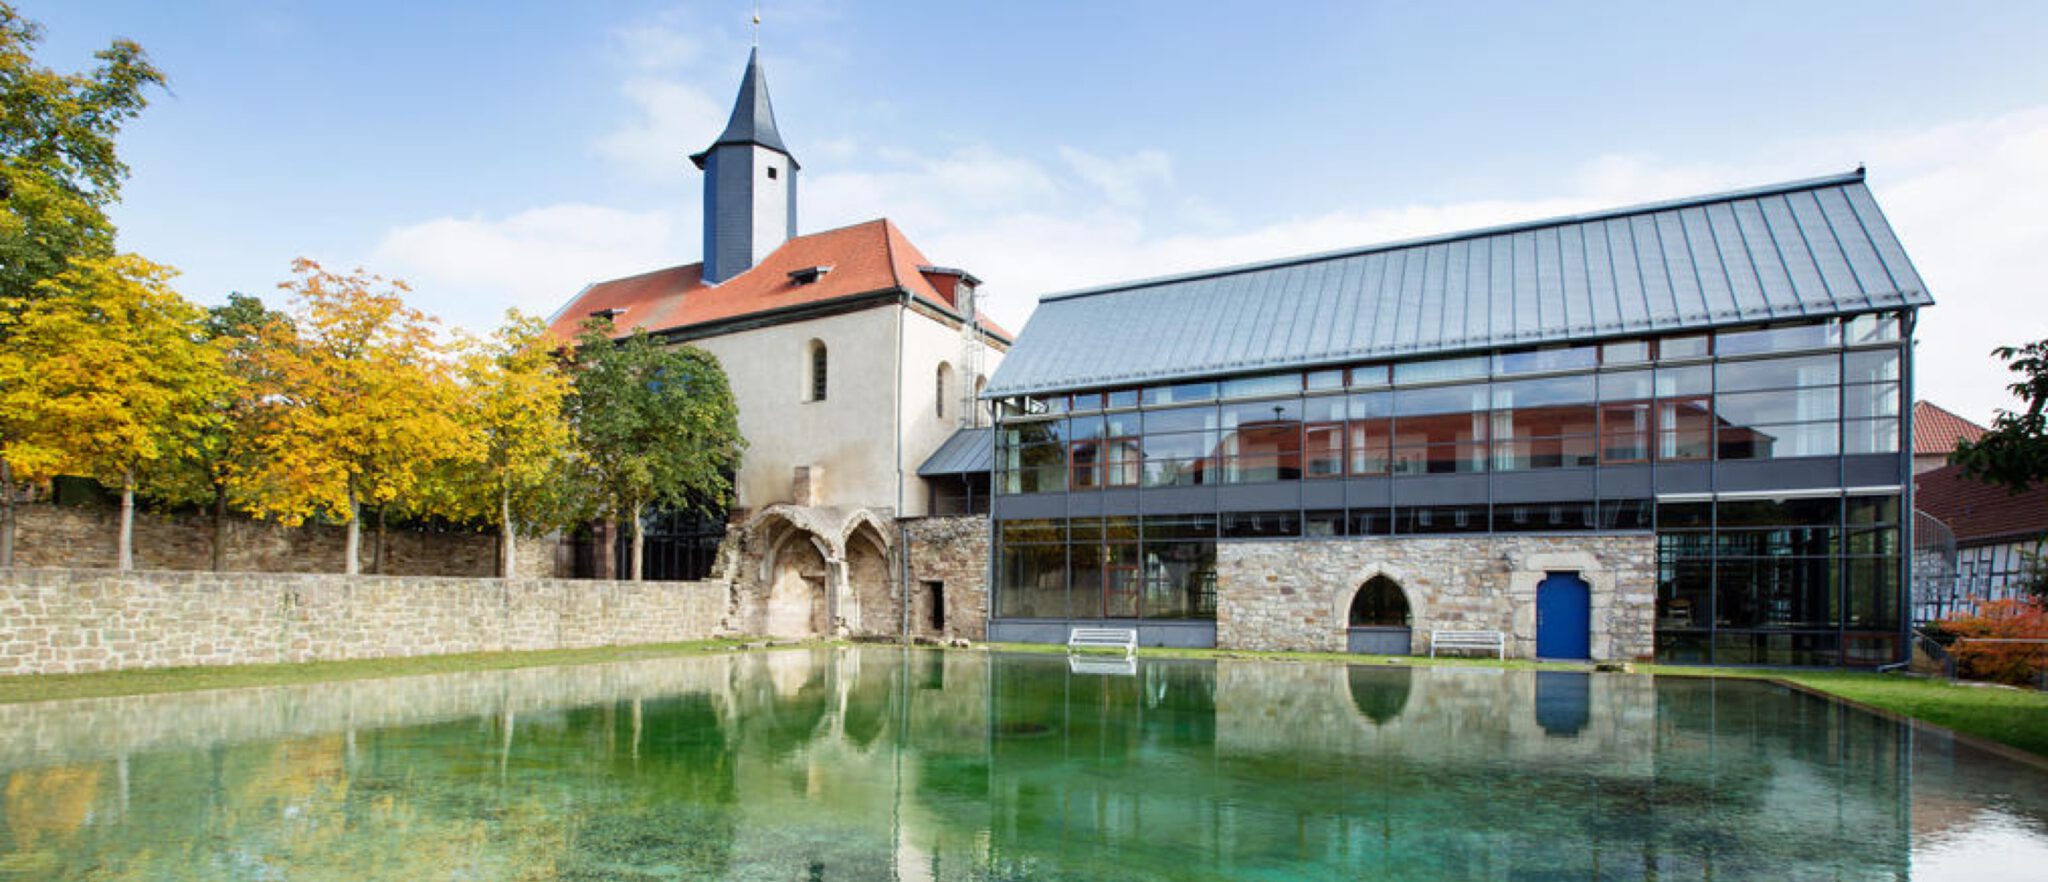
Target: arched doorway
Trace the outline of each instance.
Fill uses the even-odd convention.
[[[1590,585],[1575,572],[1551,572],[1537,587],[1537,657],[1553,659],[1585,659],[1590,657],[1591,640]]]
[[[1348,651],[1355,653],[1398,655],[1410,654],[1412,650],[1411,614],[1407,598],[1398,583],[1384,575],[1375,575],[1364,583],[1353,596],[1348,615]]]
[[[888,546],[877,527],[864,521],[854,529],[845,542],[846,563],[849,592],[855,605],[858,625],[855,631],[860,634],[883,636],[897,634],[901,627],[896,606],[895,573],[890,564]]]
[[[793,529],[781,536],[776,546],[763,609],[762,626],[767,635],[785,637],[808,637],[828,634],[830,628],[827,592],[829,573],[825,556],[820,550],[816,538],[805,531]]]

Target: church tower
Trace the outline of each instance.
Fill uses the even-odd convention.
[[[690,158],[704,173],[703,208],[703,282],[716,285],[746,271],[796,233],[797,163],[791,156],[778,131],[756,47],[750,55],[728,125],[711,146]]]

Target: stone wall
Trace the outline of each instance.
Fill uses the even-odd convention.
[[[1550,572],[1576,572],[1591,586],[1592,656],[1596,659],[1649,659],[1653,650],[1655,583],[1655,538],[1649,534],[1439,537],[1391,537],[1279,542],[1225,541],[1218,545],[1218,648],[1345,652],[1349,607],[1355,592],[1373,575],[1384,575],[1401,585],[1411,607],[1412,652],[1426,653],[1429,629],[1495,629],[1508,635],[1510,657],[1535,656],[1535,586]]]
[[[987,580],[990,563],[990,525],[986,516],[918,518],[904,521],[908,531],[913,634],[941,638],[963,638],[978,641],[985,639],[989,596]],[[943,584],[945,626],[942,632],[931,628],[931,602],[930,581]]]
[[[397,657],[487,651],[522,651],[665,642],[708,638],[726,633],[731,594],[728,582],[618,582],[535,579],[496,580],[416,577],[33,569],[0,570],[0,675],[66,673],[181,666],[252,664]]]
[[[16,565],[39,568],[111,568],[116,564],[118,510],[100,507],[35,504],[17,508]],[[345,528],[312,523],[295,529],[234,514],[228,521],[226,569],[232,572],[338,573],[344,570]],[[490,577],[496,575],[497,537],[489,533],[426,533],[392,529],[386,532],[384,572],[389,575]],[[137,511],[133,528],[137,570],[210,571],[214,529],[210,514]],[[557,577],[553,541],[528,537],[520,540],[517,575],[523,578]],[[375,527],[366,524],[358,561],[363,571],[370,572],[375,552]]]

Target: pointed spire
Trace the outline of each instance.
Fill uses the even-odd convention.
[[[728,144],[761,146],[791,156],[778,131],[764,75],[761,69],[758,47],[751,51],[732,113],[724,130],[708,149],[692,156],[692,160],[701,170],[711,149]],[[792,155],[790,164],[797,165]]]

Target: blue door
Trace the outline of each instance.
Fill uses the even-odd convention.
[[[1537,588],[1537,655],[1541,658],[1564,659],[1585,659],[1590,657],[1590,590],[1588,584],[1574,573],[1551,573]]]

